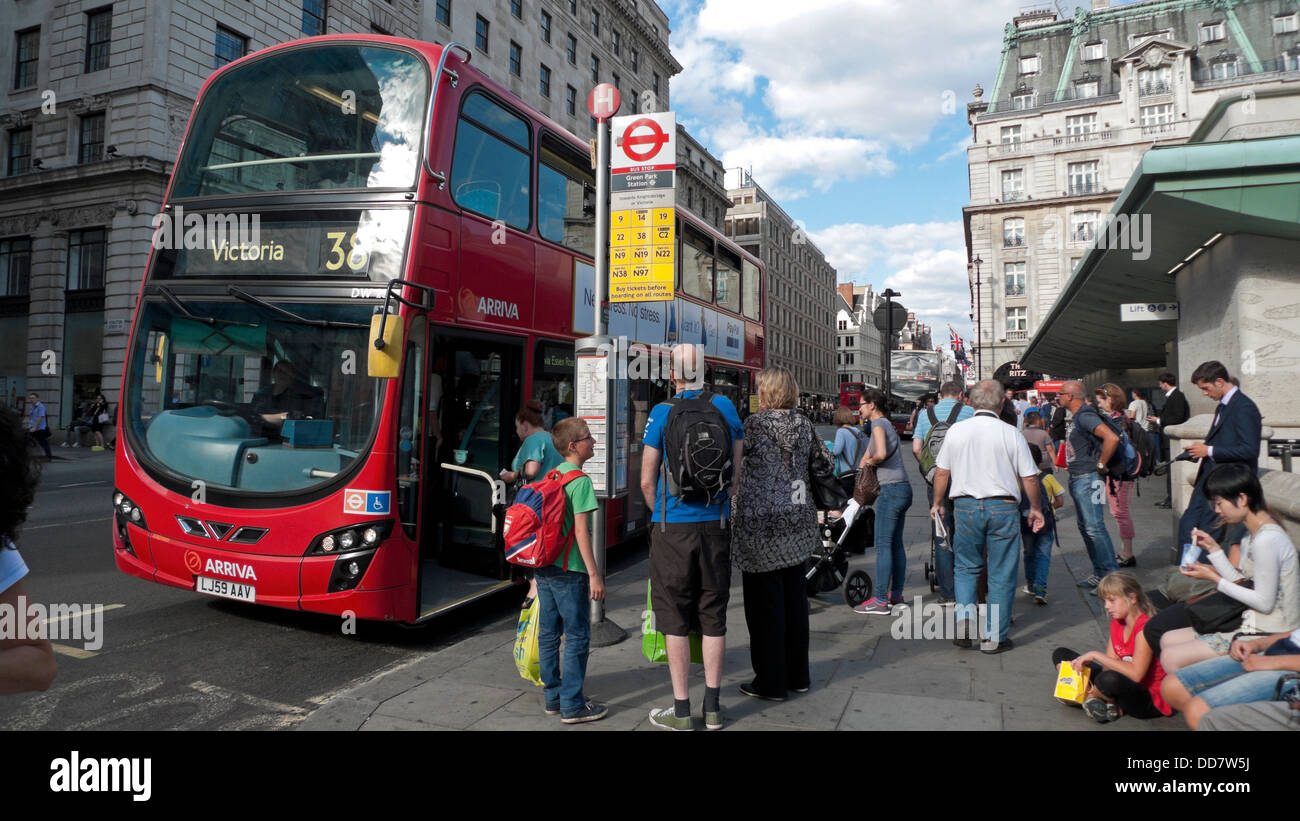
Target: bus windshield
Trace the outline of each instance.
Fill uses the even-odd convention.
[[[411,189],[416,182],[428,92],[428,69],[414,53],[391,48],[353,45],[332,45],[290,50],[249,62],[217,78],[202,97],[174,177],[172,198],[253,193],[335,189]]]
[[[125,420],[144,462],[188,484],[198,480],[219,491],[265,493],[300,491],[329,481],[362,456],[369,446],[379,415],[383,383],[366,375],[367,335],[372,307],[364,304],[277,304],[289,314],[247,301],[212,301],[168,293],[169,299],[153,297],[141,307],[126,383]]]

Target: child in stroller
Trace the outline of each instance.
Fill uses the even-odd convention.
[[[869,507],[859,507],[851,498],[843,511],[819,511],[822,545],[806,562],[805,569],[807,593],[810,597],[833,590],[843,585],[845,602],[851,607],[870,599],[873,587],[871,576],[863,569],[848,572],[848,553],[861,554],[874,543],[874,511]]]

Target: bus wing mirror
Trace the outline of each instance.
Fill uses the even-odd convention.
[[[402,316],[387,314],[376,314],[371,317],[370,333],[368,338],[372,341],[368,351],[367,374],[372,378],[394,378],[398,376],[400,364],[401,342],[403,335],[404,322]]]

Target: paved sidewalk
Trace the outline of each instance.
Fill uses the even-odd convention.
[[[811,600],[812,690],[779,704],[741,696],[736,687],[752,678],[739,572],[735,573],[728,623],[728,649],[722,692],[729,730],[1167,730],[1185,727],[1178,717],[1146,721],[1126,718],[1114,725],[1097,725],[1076,708],[1061,705],[1051,697],[1055,677],[1049,654],[1060,645],[1082,651],[1105,648],[1107,619],[1095,597],[1076,588],[1076,581],[1091,572],[1069,501],[1061,512],[1061,548],[1053,553],[1048,606],[1040,607],[1018,592],[1012,633],[1016,649],[994,656],[956,648],[947,640],[896,640],[889,634],[895,618],[853,614],[838,590]],[[647,718],[650,708],[672,705],[667,666],[648,663],[641,653],[640,629],[648,566],[643,560],[608,579],[607,613],[630,634],[622,644],[592,650],[585,688],[587,696],[610,704],[609,717],[597,723],[569,726],[542,714],[541,689],[519,678],[512,659],[515,618],[502,619],[478,635],[341,692],[297,725],[300,730],[472,729],[477,730],[654,730]],[[1139,580],[1152,587],[1164,579],[1172,513],[1152,507],[1163,494],[1163,480],[1149,479],[1142,499],[1134,499]],[[914,477],[915,500],[908,516],[908,601],[922,594],[926,603],[936,600],[924,580],[922,563],[929,555],[924,486]],[[691,698],[698,719],[703,691],[703,668],[693,665]],[[873,549],[850,563],[875,575]]]

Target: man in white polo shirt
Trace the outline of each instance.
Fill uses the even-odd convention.
[[[954,541],[957,620],[971,620],[975,613],[976,582],[987,561],[989,618],[981,631],[981,652],[997,654],[1013,647],[1008,632],[1019,565],[1020,543],[1020,494],[1023,488],[1030,505],[1029,522],[1035,533],[1045,524],[1040,504],[1037,469],[1025,439],[1015,427],[1005,424],[997,415],[1002,403],[1002,386],[994,380],[980,382],[970,393],[975,416],[951,426],[937,460],[932,516],[942,516],[947,497],[953,500],[955,527]],[[970,631],[960,632],[954,643],[961,647],[971,647]]]

